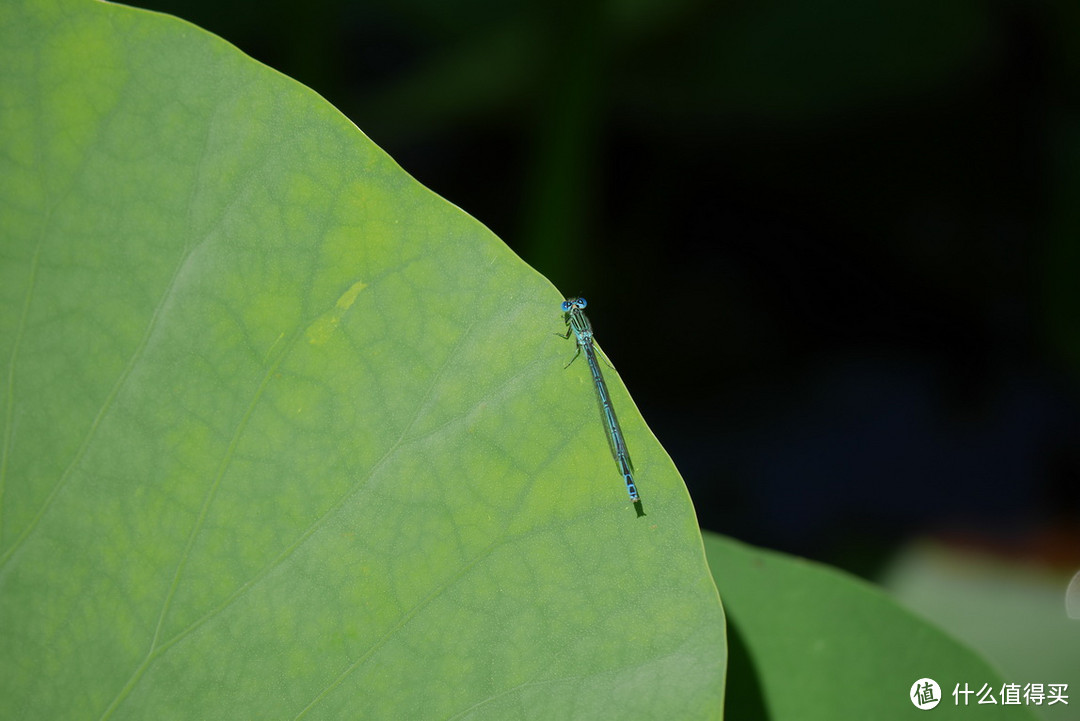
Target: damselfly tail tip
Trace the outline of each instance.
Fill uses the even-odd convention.
[[[634,507],[636,511],[638,518],[642,517],[646,515],[643,509],[642,503],[639,498],[638,500],[634,501]]]

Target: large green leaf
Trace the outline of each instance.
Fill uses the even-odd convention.
[[[196,28],[166,16],[85,0],[10,0],[0,5],[0,353],[3,367],[0,487],[0,717],[25,719],[524,718],[718,718],[722,701],[724,622],[685,488],[613,373],[609,379],[634,457],[647,516],[637,519],[609,455],[584,364],[563,368],[574,348],[552,334],[562,329],[558,292],[473,219],[420,186],[320,97]]]
[[[778,553],[751,547],[713,534],[705,534],[706,551],[728,615],[731,658],[727,707],[728,718],[746,721],[757,719],[812,721],[820,720],[923,718],[923,712],[935,719],[972,718],[995,720],[1033,721],[1035,717],[1021,695],[1020,705],[1004,705],[1000,694],[1003,683],[1068,683],[1069,679],[1005,679],[969,649],[903,608],[877,588],[833,569]],[[927,677],[939,683],[942,699],[936,707],[925,712],[908,700],[913,683]],[[1048,718],[1072,718],[1072,706],[1059,703],[1050,708],[1043,703]],[[993,704],[977,695],[985,685],[993,690]],[[957,688],[977,692],[968,696],[952,694]],[[1023,624],[1022,617],[1002,621]]]

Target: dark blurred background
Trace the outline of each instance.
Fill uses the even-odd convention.
[[[586,295],[599,337],[648,421],[683,473],[704,528],[834,564],[870,577],[911,538],[932,537],[1063,570],[1080,567],[1080,90],[1080,3],[958,0],[553,1],[335,0],[155,0],[139,4],[187,18],[321,93],[421,182],[483,222],[568,295]]]

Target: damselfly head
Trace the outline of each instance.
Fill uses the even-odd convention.
[[[579,297],[574,298],[569,298],[562,303],[562,308],[563,312],[569,312],[571,309],[576,308],[580,310],[584,309],[587,305],[586,299]]]

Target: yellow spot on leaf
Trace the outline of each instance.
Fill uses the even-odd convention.
[[[335,306],[318,318],[308,327],[306,334],[308,341],[314,345],[322,345],[328,340],[338,325],[343,315],[352,305],[361,291],[367,287],[365,283],[357,281],[336,301]]]

